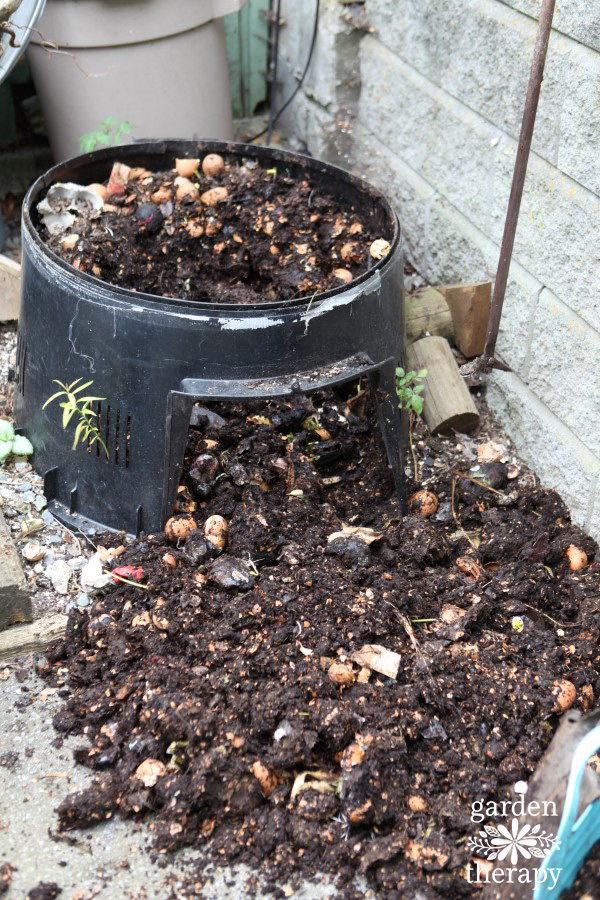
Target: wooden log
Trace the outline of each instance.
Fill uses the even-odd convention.
[[[0,631],[8,626],[23,622],[32,621],[32,608],[31,599],[28,593],[26,580],[21,563],[19,553],[15,547],[1,511],[0,512]]]
[[[453,323],[454,341],[456,345],[466,357],[474,357],[481,354],[484,347],[488,323],[491,300],[491,282],[478,283],[438,287],[438,292],[444,297],[449,308]]]
[[[468,432],[474,429],[479,421],[479,414],[467,387],[459,372],[458,367],[447,340],[437,335],[420,339],[407,347],[407,369],[412,370],[426,369],[428,374],[425,381],[423,417],[431,433],[449,433],[454,430]]]
[[[0,322],[17,320],[19,316],[21,291],[21,266],[5,255],[0,254]]]
[[[0,662],[13,658],[26,655],[33,652],[41,652],[51,643],[65,634],[68,617],[62,613],[43,617],[29,625],[16,626],[7,630],[0,635]]]
[[[427,332],[453,340],[454,335],[454,329],[452,317],[449,307],[442,293],[435,288],[427,287],[405,297],[406,341],[410,343],[421,337]]]

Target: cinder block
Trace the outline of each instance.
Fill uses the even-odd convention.
[[[595,50],[600,51],[600,6],[588,0],[568,0],[568,2],[556,4],[553,20],[553,29],[569,36]],[[540,0],[501,0],[507,5],[536,19],[539,18]]]
[[[586,529],[596,540],[600,544],[600,476],[598,479],[595,495],[595,500],[589,522]]]
[[[514,138],[518,138],[537,25],[535,20],[496,0],[407,0],[400,4],[392,0],[369,0],[369,17],[382,42],[421,74]],[[597,92],[597,53],[558,33],[552,33],[533,140],[533,150],[545,159],[557,165],[561,154],[569,175],[592,190],[598,190],[597,139],[587,143],[598,119]]]
[[[596,194],[600,194],[600,101],[600,53],[578,47],[578,51],[571,54],[574,62],[569,74],[568,90],[565,95],[560,121],[560,139],[556,167]],[[600,4],[590,4],[590,13],[592,5],[599,11]]]
[[[571,429],[590,450],[600,456],[600,432],[599,411],[600,385],[600,333],[593,329],[556,297],[551,291],[544,289],[541,293],[535,314],[532,339],[528,384],[531,390],[549,406]]]
[[[600,228],[600,199],[536,156],[531,156],[528,167],[514,248],[514,257],[529,271],[595,328],[600,331],[600,266],[598,258],[598,235]],[[514,143],[503,142],[495,159],[497,171],[496,178],[498,189],[492,209],[490,236],[499,243],[503,232],[515,154]]]
[[[591,452],[573,432],[550,411],[516,375],[509,373],[494,373],[490,381],[487,392],[488,401],[514,442],[522,459],[532,467],[544,485],[557,491],[570,508],[573,521],[582,527],[591,529],[595,493],[600,472],[600,458]]]
[[[340,8],[337,3],[325,2],[320,5],[319,24],[316,42],[310,67],[303,86],[304,92],[326,108],[332,108],[336,106],[338,87],[338,72],[341,64],[336,46],[340,34],[345,34],[349,29],[340,16]],[[288,77],[283,76],[286,69],[282,66],[278,73],[279,95],[283,101],[288,97],[297,83],[297,79],[303,70],[308,56],[312,37],[315,2],[297,2],[297,0],[283,0],[281,11],[284,25],[281,30],[279,47],[280,61],[284,63],[288,71]]]
[[[438,196],[429,205],[426,260],[424,270],[428,279],[434,284],[464,281],[494,280],[499,256],[499,246],[488,238],[449,203]],[[532,318],[542,284],[514,260],[509,274],[497,347],[499,355],[517,372],[525,377],[527,371],[529,343]]]
[[[354,130],[353,170],[381,188],[397,207],[405,236],[408,258],[432,285],[494,279],[500,249],[423,179],[364,128],[357,125]],[[532,318],[542,284],[517,263],[513,262],[507,287],[497,351],[511,367],[525,375]]]
[[[368,36],[361,43],[361,69],[362,85],[358,116],[360,123],[438,191],[464,212],[466,216],[484,231],[489,230],[489,213],[492,203],[494,171],[494,156],[502,133],[485,119],[455,100],[432,82],[420,75],[375,38]]]
[[[428,222],[427,213],[431,199],[436,195],[434,189],[401,160],[393,154],[379,141],[359,126],[355,126],[354,134],[352,168],[354,172],[377,186],[392,202],[399,214],[405,254],[420,272],[424,271],[426,255]]]

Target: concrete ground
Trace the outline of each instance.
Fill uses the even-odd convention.
[[[151,838],[144,824],[114,820],[93,829],[57,836],[55,810],[66,794],[89,785],[90,771],[73,763],[72,750],[82,739],[67,739],[60,750],[51,745],[57,736],[52,725],[52,717],[62,701],[33,673],[31,658],[26,663],[0,663],[0,868],[8,861],[14,868],[7,900],[21,900],[40,882],[54,882],[62,889],[61,900],[87,900],[91,898],[129,898],[135,900],[161,900],[178,896],[177,885],[187,870],[212,874],[210,881],[196,896],[222,900],[261,895],[255,894],[248,880],[252,873],[244,866],[217,868],[196,851],[186,850],[170,856],[164,868],[151,863],[147,851]],[[285,895],[304,900],[336,896],[336,892],[325,877],[322,884],[305,884],[298,889],[282,884]]]

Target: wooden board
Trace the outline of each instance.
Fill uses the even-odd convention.
[[[19,316],[21,293],[21,265],[1,253],[0,255],[0,321],[4,322],[17,320]]]
[[[437,289],[446,300],[453,322],[454,342],[464,355],[469,358],[480,355],[484,347],[488,323],[491,300],[491,282],[445,286]]]
[[[407,347],[407,368],[411,370],[426,369],[423,417],[432,434],[449,433],[453,431],[468,432],[474,429],[479,421],[479,413],[461,375],[447,340],[436,335],[420,339]]]
[[[0,662],[35,652],[42,652],[48,645],[64,635],[68,618],[66,615],[56,614],[41,618],[31,624],[12,627],[0,634]]]
[[[32,610],[31,599],[28,593],[26,580],[21,563],[19,554],[13,542],[2,513],[0,509],[0,631],[8,626],[23,622],[29,622],[32,618]]]

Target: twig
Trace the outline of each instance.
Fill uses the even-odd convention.
[[[569,628],[580,627],[583,623],[584,619],[579,622],[566,624],[567,623],[562,623],[556,620],[547,614],[535,607],[529,604],[525,603],[521,601],[524,606],[532,610],[546,618],[558,627],[563,628]]]
[[[409,416],[409,442],[413,463],[414,479],[416,483],[418,480],[418,466],[415,452],[413,442],[413,434],[414,416],[414,412],[410,409]]]
[[[492,492],[502,497],[507,496],[502,492],[489,486],[483,483],[479,480],[475,478],[458,471],[453,470],[453,474],[470,481],[484,489]]]
[[[451,498],[452,508],[452,515],[455,522],[458,528],[466,538],[472,548],[472,549],[476,550],[477,548],[475,544],[471,539],[468,534],[463,528],[455,508],[455,493],[456,477],[453,477],[452,482]]]
[[[45,38],[42,32],[37,29],[30,26],[23,25],[19,27],[32,32],[38,36],[40,40],[40,46],[44,49],[48,51],[50,55],[64,55],[70,57],[76,66],[86,78],[91,78],[106,77],[109,72],[91,73],[87,72],[80,64],[75,54],[65,50],[60,49],[55,43]]]

